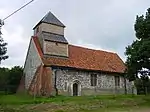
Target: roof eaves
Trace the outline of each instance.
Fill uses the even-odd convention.
[[[100,70],[90,69],[80,68],[76,67],[66,66],[62,66],[50,64],[45,64],[45,66],[54,67],[60,67],[65,68],[76,69],[81,70],[92,71],[99,72],[112,73],[123,74],[125,72],[121,72],[111,71],[106,71],[102,70],[98,69]]]

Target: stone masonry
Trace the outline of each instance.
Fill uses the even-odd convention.
[[[95,72],[90,72],[86,71],[74,70],[53,69],[53,85],[55,82],[55,76],[56,78],[56,86],[59,92],[59,94],[66,95],[72,95],[73,93],[73,88],[72,86],[75,81],[78,81],[79,83],[79,95],[85,95],[108,94],[116,94],[114,93],[121,94],[125,94],[125,80],[123,76],[119,75],[120,79],[120,85],[119,87],[115,87],[115,75],[117,75],[118,74],[114,74]],[[97,74],[97,85],[95,86],[91,86],[91,74]],[[132,93],[131,88],[131,82],[129,82],[126,78],[126,85],[127,93],[130,94]]]
[[[25,75],[25,88],[28,89],[32,80],[33,80],[33,78],[38,67],[42,62],[42,61],[38,53],[37,54],[37,50],[34,43],[32,39],[31,38],[30,45],[28,51],[24,68],[24,71],[23,71]]]

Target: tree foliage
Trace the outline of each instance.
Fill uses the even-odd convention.
[[[0,33],[0,62],[3,60],[7,59],[9,57],[6,55],[7,51],[7,46],[6,48],[7,44],[6,41],[5,43],[1,35],[1,31]]]
[[[21,79],[21,77],[23,73],[23,68],[19,66],[14,66],[14,67],[10,69],[6,68],[0,68],[0,91],[6,91],[10,93],[15,93],[17,89]]]
[[[3,88],[7,86],[7,83],[8,79],[7,81],[9,73],[9,69],[7,68],[0,68],[0,91],[4,89]]]
[[[137,89],[137,94],[150,94],[150,78],[149,80],[148,76],[141,76],[141,77],[136,79],[135,81],[135,85]]]
[[[17,89],[21,79],[22,73],[23,75],[23,71],[22,67],[18,66],[13,67],[9,72],[9,75],[7,81],[8,79],[8,83],[6,84],[10,85],[13,85],[13,88],[12,86],[10,91],[14,93],[14,91],[15,93]]]
[[[136,40],[130,45],[126,47],[126,51],[125,53],[127,57],[126,65],[127,65],[127,75],[130,80],[135,80],[138,76],[138,74],[142,76],[146,76],[150,75],[150,7],[147,11],[145,17],[144,15],[136,17],[136,21],[134,25],[135,32],[136,38]]]

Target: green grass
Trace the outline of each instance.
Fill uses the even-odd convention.
[[[70,97],[60,96],[52,98],[34,98],[30,96],[24,95],[4,95],[0,97],[0,102],[1,106],[0,111],[1,112],[1,109],[13,109],[9,112],[21,112],[23,111],[34,112],[77,112],[75,111],[82,112],[113,112],[118,111],[118,112],[126,110],[128,112],[127,110],[133,110],[137,108],[149,108],[150,106],[150,96],[143,96],[121,95],[116,96],[112,95],[108,95],[90,96]],[[2,111],[2,112],[6,112],[4,111]]]

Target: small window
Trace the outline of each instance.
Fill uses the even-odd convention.
[[[36,32],[37,34],[39,31],[39,27],[37,27]]]
[[[120,77],[119,76],[115,76],[115,86],[120,86]]]
[[[31,57],[30,59],[30,65],[31,69],[33,65],[33,61]]]
[[[65,90],[67,90],[67,82],[65,82],[65,86],[64,84],[65,87]]]
[[[56,46],[58,46],[58,43],[56,41]]]
[[[97,74],[91,74],[91,86],[96,86],[97,84]]]

